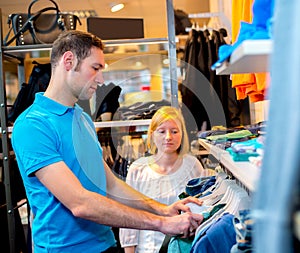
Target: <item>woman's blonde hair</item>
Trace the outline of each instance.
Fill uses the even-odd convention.
[[[163,123],[170,120],[174,120],[179,121],[181,125],[182,137],[181,144],[177,151],[179,155],[183,155],[189,152],[189,142],[186,128],[184,119],[182,114],[180,110],[174,107],[168,106],[164,106],[157,110],[156,112],[153,116],[150,124],[148,129],[147,138],[147,146],[151,154],[155,154],[157,152],[157,148],[153,140],[153,133],[157,128],[159,126]]]

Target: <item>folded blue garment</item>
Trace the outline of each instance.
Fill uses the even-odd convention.
[[[214,184],[215,184],[216,180],[215,176],[210,176],[212,177],[202,177],[196,178],[189,180],[186,186],[186,193],[190,196],[194,196],[205,191],[207,189]]]
[[[213,70],[221,66],[224,61],[229,60],[230,57],[232,53],[243,41],[248,40],[270,39],[270,35],[269,33],[264,27],[256,26],[252,24],[245,22],[241,22],[241,27],[239,35],[237,41],[232,45],[224,45],[220,46],[218,53],[218,61],[213,64],[211,68]]]
[[[258,149],[262,149],[264,148],[264,144],[259,141],[258,138],[254,138],[249,140],[237,143],[232,143],[230,147],[226,149],[230,154],[233,160],[236,161],[249,161],[249,157],[256,157],[260,155],[260,153],[258,153]]]
[[[218,56],[218,61],[212,65],[211,69],[214,70],[222,65],[223,62],[229,59],[232,53],[243,41],[248,40],[253,40],[270,39],[272,35],[272,21],[274,10],[274,5],[275,0],[255,0],[253,4],[253,20],[251,24],[242,21],[240,27],[240,31],[238,37],[236,41],[233,45],[224,45],[220,46]]]

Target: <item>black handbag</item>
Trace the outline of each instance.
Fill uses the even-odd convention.
[[[76,30],[77,22],[81,25],[79,18],[73,14],[61,12],[60,11],[56,2],[52,0],[49,0],[53,6],[45,7],[34,13],[32,13],[32,6],[40,0],[33,0],[30,4],[28,8],[28,13],[20,13],[10,14],[8,19],[9,31],[4,39],[3,46],[8,46],[14,41],[16,41],[16,45],[48,44],[52,44],[61,32],[65,30]],[[9,38],[12,30],[14,34],[12,38]]]

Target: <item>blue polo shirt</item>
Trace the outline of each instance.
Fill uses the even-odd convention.
[[[27,195],[34,216],[32,232],[34,243],[34,253],[47,252],[71,252],[75,253],[90,252],[101,252],[115,244],[115,238],[110,227],[98,224],[87,220],[74,217],[71,212],[56,199],[49,191],[35,176],[36,171],[48,165],[62,161],[69,167],[86,189],[106,196],[106,180],[103,162],[102,151],[91,119],[77,104],[73,107],[68,107],[58,103],[38,93],[32,106],[22,113],[15,122],[12,135],[12,143]]]

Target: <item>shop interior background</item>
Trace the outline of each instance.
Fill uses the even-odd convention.
[[[60,10],[64,12],[72,11],[77,11],[81,14],[79,16],[84,24],[77,29],[82,30],[86,30],[86,26],[85,17],[89,15],[89,11],[95,12],[97,16],[102,17],[137,18],[144,18],[144,30],[146,38],[151,38],[166,37],[167,33],[167,22],[166,1],[162,0],[117,0],[119,1],[111,0],[89,0],[85,1],[77,0],[57,0]],[[196,19],[195,20],[201,27],[205,26],[209,26],[213,28],[219,28],[219,26],[230,25],[231,13],[231,0],[179,0],[173,0],[174,9],[180,9],[189,14],[202,13],[214,13],[218,12],[221,14],[216,17]],[[11,0],[9,1],[1,0],[2,18],[3,24],[6,24],[8,15],[12,13],[27,12],[27,6],[30,4],[31,0]],[[121,2],[125,4],[124,8],[118,12],[112,13],[110,10],[112,3]],[[4,28],[3,34],[6,34],[5,25]],[[47,1],[43,0],[48,5]]]

